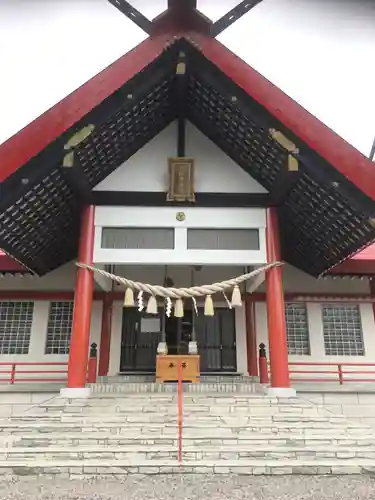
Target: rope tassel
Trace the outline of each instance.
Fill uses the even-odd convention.
[[[146,312],[146,313],[155,315],[158,314],[158,309],[157,302],[155,296],[151,295],[149,298],[147,305]]]
[[[132,288],[127,288],[125,293],[124,302],[124,307],[134,307],[135,304],[134,299],[134,292]]]
[[[241,307],[242,305],[242,300],[240,288],[237,284],[233,289],[232,293],[231,302],[232,307]]]
[[[184,316],[184,312],[183,303],[182,299],[177,299],[175,303],[174,310],[174,316],[177,318],[181,318]]]
[[[212,297],[211,295],[207,295],[205,300],[204,309],[204,315],[207,316],[214,316],[214,306],[213,302]]]

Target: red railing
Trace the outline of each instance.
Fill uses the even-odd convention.
[[[337,382],[341,385],[351,382],[361,383],[368,382],[375,382],[375,363],[345,362],[332,363],[328,362],[289,362],[289,370],[291,378],[291,382],[312,382],[316,383],[323,382]]]
[[[66,381],[68,363],[64,362],[0,362],[0,383],[7,383],[12,385],[21,382],[25,383],[40,382],[56,382],[60,383]]]

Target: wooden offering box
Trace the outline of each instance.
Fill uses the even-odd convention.
[[[182,365],[182,381],[196,383],[200,381],[200,355],[158,355],[156,361],[156,382],[161,383],[168,381],[178,381],[178,368],[180,362]]]

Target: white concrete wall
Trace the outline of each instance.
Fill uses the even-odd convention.
[[[31,336],[28,354],[24,355],[13,354],[0,356],[0,363],[26,362],[33,363],[68,363],[68,355],[45,354],[45,350],[47,337],[47,329],[50,301],[35,300],[34,303],[34,311],[31,332]],[[90,344],[94,342],[100,345],[102,306],[102,301],[94,301],[93,304],[91,327]],[[65,366],[36,366],[16,367],[16,381],[17,379],[17,370],[44,371],[49,371],[54,372],[60,370],[64,370]],[[46,374],[34,374],[30,373],[26,375],[19,374],[19,378],[42,378],[57,379],[64,378],[63,374],[54,373]],[[1,367],[6,371],[10,371],[10,365]],[[5,375],[0,375],[0,379],[9,377]]]
[[[96,191],[137,191],[166,192],[169,186],[168,157],[176,157],[177,124],[174,122],[118,168],[95,188]],[[254,179],[225,154],[211,141],[189,122],[187,122],[186,131],[186,156],[194,158],[195,166],[195,192],[242,193],[266,193],[267,191]]]
[[[98,206],[95,212],[95,236],[94,261],[100,264],[112,263],[147,264],[212,265],[217,264],[230,264],[235,262],[241,265],[264,264],[266,260],[265,235],[266,217],[265,209],[259,208],[214,208],[192,207],[124,207]],[[148,228],[153,227],[174,229],[174,249],[114,249],[102,248],[102,227],[121,227]],[[259,233],[259,250],[196,250],[187,248],[188,228],[241,229],[257,229]],[[182,212],[185,216],[184,220],[178,220],[177,214]]]

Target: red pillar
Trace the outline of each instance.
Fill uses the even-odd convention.
[[[257,344],[256,333],[255,308],[255,303],[252,299],[250,295],[246,294],[245,297],[245,304],[246,326],[246,334],[247,354],[247,358],[248,372],[250,376],[258,376]]]
[[[283,285],[282,276],[282,267],[275,267],[266,272],[266,293],[268,326],[271,384],[272,388],[290,388],[290,382],[288,364],[288,355],[286,329],[285,310]],[[266,238],[267,262],[280,261],[281,256],[277,210],[274,206],[267,209],[266,222]]]
[[[86,269],[77,268],[76,285],[73,316],[72,331],[68,369],[68,388],[85,388],[87,368],[89,350],[90,330],[93,295],[93,272]],[[78,253],[78,261],[89,265],[93,264],[94,237],[94,221],[95,207],[91,205],[83,208],[81,222],[81,228]]]
[[[111,293],[106,293],[104,297],[102,313],[101,334],[100,347],[99,368],[98,372],[99,376],[105,376],[108,374],[110,354],[111,330],[112,320],[112,316],[113,298]]]

